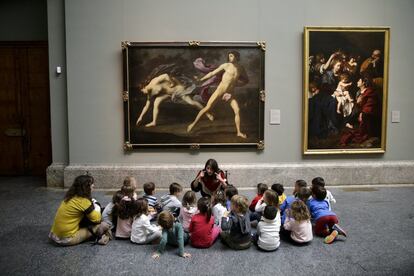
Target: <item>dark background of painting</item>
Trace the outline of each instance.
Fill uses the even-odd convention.
[[[309,55],[315,55],[318,53],[324,53],[327,60],[331,54],[339,50],[341,50],[348,54],[352,54],[361,55],[362,61],[370,56],[373,50],[378,49],[384,54],[384,32],[349,32],[311,31],[309,34]]]
[[[177,144],[200,143],[256,143],[263,138],[263,117],[264,109],[263,104],[259,99],[259,91],[264,89],[263,77],[264,62],[262,50],[258,48],[201,47],[170,47],[129,47],[128,52],[129,78],[130,137],[130,143],[135,144]],[[197,58],[201,57],[209,64],[217,66],[227,61],[227,55],[230,50],[237,50],[240,54],[239,64],[245,68],[249,81],[245,86],[235,88],[233,96],[239,102],[241,122],[241,131],[247,134],[247,139],[237,138],[234,120],[234,113],[229,104],[220,100],[212,110],[215,120],[211,122],[204,116],[190,133],[186,133],[186,128],[195,118],[199,110],[187,104],[177,103],[172,102],[168,99],[161,104],[156,127],[147,128],[144,126],[152,120],[152,105],[145,116],[141,125],[136,128],[135,123],[146,101],[146,96],[141,93],[138,87],[144,81],[154,68],[160,65],[174,63],[180,66],[183,73],[190,77],[205,75],[194,68],[193,61]],[[198,93],[200,89],[196,88],[194,94]],[[209,88],[214,91],[216,85]]]

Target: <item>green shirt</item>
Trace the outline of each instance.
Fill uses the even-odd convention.
[[[167,230],[165,229],[162,230],[162,237],[157,250],[158,253],[161,254],[165,251],[165,248],[167,243],[171,245],[178,246],[179,250],[179,255],[183,257],[184,251],[184,232],[181,223],[177,222],[175,222],[172,228]]]

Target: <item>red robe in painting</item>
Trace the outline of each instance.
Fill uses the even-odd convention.
[[[341,137],[341,145],[345,145],[349,143],[361,143],[365,141],[371,137],[379,137],[380,133],[380,109],[381,111],[379,96],[372,87],[368,87],[359,97],[357,103],[357,107],[362,115],[362,120],[360,123],[358,128],[351,130],[345,132]]]

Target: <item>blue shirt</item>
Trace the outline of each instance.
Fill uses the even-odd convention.
[[[286,217],[285,210],[290,209],[291,205],[297,198],[294,196],[288,196],[284,202],[280,206],[281,218],[281,222],[283,226]]]
[[[319,201],[313,198],[311,198],[311,199],[307,201],[307,203],[309,210],[311,214],[312,220],[315,221],[324,216],[335,215],[335,216],[337,215],[333,212],[329,210],[329,203],[325,200]]]
[[[229,212],[231,209],[231,200],[226,200],[226,207]]]

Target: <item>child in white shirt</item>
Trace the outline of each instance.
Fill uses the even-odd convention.
[[[138,244],[146,244],[157,241],[161,238],[162,232],[161,227],[157,226],[150,223],[150,218],[148,215],[149,211],[148,204],[147,200],[143,198],[139,198],[136,202],[136,214],[132,223],[131,236],[130,238],[131,242]]]
[[[227,211],[226,204],[226,199],[225,195],[223,191],[219,191],[215,193],[214,193],[211,199],[213,207],[212,209],[212,213],[214,217],[215,223],[215,225],[221,226],[221,222],[222,218]]]
[[[257,226],[256,238],[257,242],[257,246],[261,249],[265,251],[273,251],[279,248],[280,242],[280,237],[279,235],[281,223],[280,212],[276,206],[269,205],[265,207],[261,220]]]

